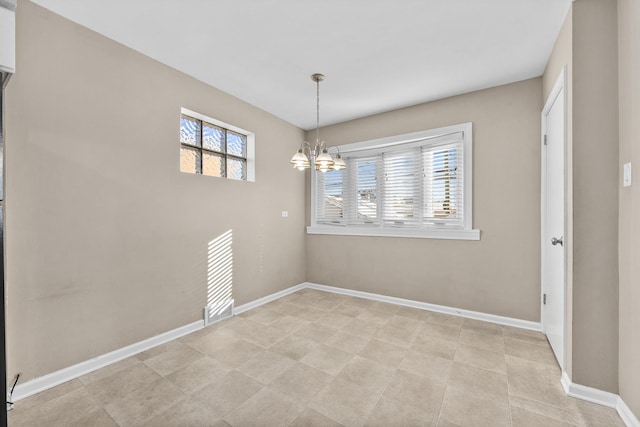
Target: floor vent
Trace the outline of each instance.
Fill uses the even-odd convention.
[[[233,315],[234,300],[232,298],[227,300],[218,302],[211,306],[205,307],[203,310],[205,327],[209,325],[230,317]]]

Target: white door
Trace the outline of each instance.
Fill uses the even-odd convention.
[[[542,318],[543,328],[561,368],[565,369],[565,268],[565,247],[564,243],[565,231],[565,145],[566,126],[565,70],[563,69],[546,103],[542,113],[543,144],[542,149],[542,210],[541,251],[542,271]]]

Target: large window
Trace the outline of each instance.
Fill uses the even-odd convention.
[[[347,165],[346,170],[332,171],[324,173],[312,171],[312,226],[308,228],[308,233],[467,239],[479,239],[479,231],[472,229],[471,193],[472,125],[468,123],[460,125],[341,146],[340,150]]]
[[[207,117],[202,116],[196,113],[183,109],[180,122],[180,170],[184,172],[217,177],[222,177],[239,180],[252,180],[251,159],[249,155],[252,148],[253,135],[247,132]]]

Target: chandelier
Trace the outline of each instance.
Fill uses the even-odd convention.
[[[324,75],[318,73],[311,75],[311,79],[316,82],[317,101],[316,104],[316,139],[313,148],[309,142],[304,141],[300,146],[298,150],[291,159],[294,168],[302,171],[310,167],[312,161],[316,170],[322,172],[326,172],[332,170],[341,170],[346,168],[346,164],[341,157],[337,146],[328,147],[325,142],[319,140],[319,119],[320,101],[319,90],[320,82],[324,80]],[[328,150],[334,147],[338,150],[334,160]]]

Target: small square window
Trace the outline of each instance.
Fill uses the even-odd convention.
[[[182,113],[180,124],[180,168],[182,172],[241,180],[248,180],[248,165],[249,139],[248,135],[238,132],[236,128],[229,129],[212,119],[215,123],[210,123],[198,114],[194,117]]]

